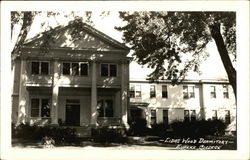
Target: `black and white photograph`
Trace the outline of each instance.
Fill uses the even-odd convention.
[[[142,2],[133,3],[97,2],[93,4],[88,2],[71,5],[67,8],[68,2],[53,2],[53,5],[62,3],[63,10],[59,4],[53,10],[49,2],[39,3],[33,2],[34,7],[24,7],[27,2],[18,6],[13,2],[4,2],[6,16],[1,24],[1,33],[8,37],[5,41],[1,34],[1,133],[1,150],[5,151],[3,159],[27,159],[28,155],[32,159],[70,159],[80,158],[97,159],[200,159],[199,154],[205,154],[204,159],[249,159],[249,150],[249,105],[249,34],[245,37],[243,32],[249,29],[249,19],[242,25],[249,13],[249,7],[244,7],[241,11],[234,5],[240,3],[228,2],[229,9],[225,9],[221,3],[213,3],[218,6],[214,9],[212,3],[208,3],[209,9],[179,8],[179,4],[188,4],[183,2],[176,2],[174,8],[161,6],[174,3],[159,2],[159,4],[147,1],[145,9],[139,7]],[[37,4],[45,7],[47,3],[48,8],[39,8]],[[244,13],[248,14],[239,20]],[[7,145],[3,146],[3,139]],[[98,4],[106,6],[101,8]]]

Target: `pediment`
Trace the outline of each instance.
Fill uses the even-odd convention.
[[[32,39],[25,43],[25,46],[33,48],[45,47],[49,47],[50,49],[57,48],[69,48],[73,50],[85,50],[87,49],[101,51],[123,50],[128,50],[130,49],[123,44],[115,40],[90,26],[83,23],[83,24],[82,28],[77,30],[76,34],[76,30],[73,25],[69,25],[65,27],[58,27],[52,30],[42,33],[40,36],[32,38]]]

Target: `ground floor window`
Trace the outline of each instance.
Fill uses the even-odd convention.
[[[156,123],[156,110],[155,109],[151,109],[151,125],[157,124]]]
[[[217,110],[212,110],[212,120],[217,120]]]
[[[31,107],[30,116],[33,117],[50,117],[50,100],[47,98],[32,98],[31,101]]]
[[[225,112],[225,122],[226,124],[230,124],[231,123],[230,112],[229,110],[225,110],[226,114]]]
[[[113,110],[113,100],[111,99],[102,99],[100,100],[99,100],[97,105],[98,117],[111,117],[115,116],[113,114],[114,111]]]
[[[196,111],[194,110],[184,110],[184,121],[188,122],[192,121],[196,121]]]
[[[168,124],[168,111],[169,110],[165,109],[163,111],[163,122],[164,124]]]

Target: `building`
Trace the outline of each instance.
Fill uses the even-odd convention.
[[[194,121],[198,119],[223,119],[226,123],[231,124],[231,130],[236,130],[236,110],[235,97],[232,88],[229,84],[227,80],[184,80],[181,84],[173,86],[170,81],[161,80],[156,83],[151,83],[148,81],[130,81],[130,105],[128,115],[130,121],[138,119],[147,119],[147,125],[150,126],[157,123],[164,123],[169,124],[174,121]]]
[[[222,119],[231,124],[235,131],[236,111],[236,106],[233,92],[227,80],[185,80],[179,85],[172,86],[170,82],[162,80],[155,83],[151,83],[145,80],[137,80],[129,79],[129,62],[132,60],[127,56],[129,52],[129,48],[90,26],[82,23],[73,22],[66,26],[61,26],[49,31],[43,33],[29,40],[24,44],[21,54],[14,62],[14,85],[12,99],[12,121],[17,124],[28,122],[32,124],[45,125],[80,126],[85,127],[108,125],[123,125],[127,126],[127,120],[132,121],[138,119],[146,119],[149,127],[153,124],[160,123],[165,123],[169,124],[176,120],[185,121],[192,121],[198,119]],[[81,32],[76,32],[75,27],[81,27]]]
[[[31,124],[45,125],[46,124],[56,125],[77,126],[116,125],[127,125],[127,110],[128,102],[127,95],[129,84],[129,59],[127,55],[129,52],[129,48],[108,36],[88,25],[74,21],[67,26],[61,26],[49,31],[43,33],[29,40],[24,44],[21,54],[14,62],[14,85],[12,99],[12,121],[17,124],[28,122]],[[76,32],[75,27],[81,27],[81,32]]]

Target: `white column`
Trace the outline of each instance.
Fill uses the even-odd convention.
[[[20,77],[19,94],[19,99],[18,114],[17,125],[21,123],[25,123],[25,121],[27,120],[28,114],[27,116],[28,112],[27,106],[28,104],[28,94],[25,83],[26,83],[27,77],[27,72],[26,63],[27,65],[26,59],[21,59],[21,66]]]
[[[128,70],[128,63],[125,61],[122,62],[121,73],[121,116],[122,124],[124,124],[126,128],[127,127],[128,127],[127,120],[127,116],[128,112],[127,114],[128,102],[128,86],[129,80],[128,82],[129,77]]]
[[[205,98],[204,93],[205,93],[204,90],[204,85],[202,82],[200,86],[199,89],[200,87],[199,91],[200,95],[199,93],[200,97],[200,100],[199,98],[200,104],[200,117],[199,118],[203,120],[206,119],[205,110],[205,105],[204,107],[205,102],[204,104],[205,99],[203,98]]]
[[[51,115],[51,124],[54,125],[58,125],[58,99],[59,91],[59,87],[58,83],[59,77],[60,63],[59,65],[58,60],[55,60],[54,63],[53,77],[52,90],[52,98]]]
[[[91,125],[94,125],[94,127],[97,123],[97,87],[96,80],[97,82],[96,78],[97,80],[96,76],[97,72],[96,74],[96,62],[94,59],[92,62],[92,79],[91,94]]]

